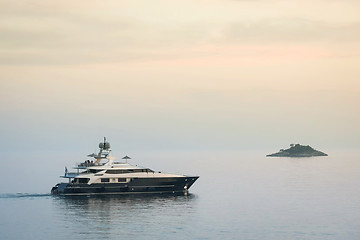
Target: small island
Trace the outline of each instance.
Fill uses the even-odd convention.
[[[279,152],[267,155],[265,156],[270,157],[297,157],[295,158],[304,157],[325,156],[329,156],[328,155],[320,151],[318,151],[307,145],[307,146],[302,145],[298,144],[290,144],[290,148],[288,149],[280,149],[280,151]]]

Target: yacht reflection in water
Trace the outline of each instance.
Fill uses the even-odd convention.
[[[80,196],[52,197],[52,204],[55,211],[57,222],[60,226],[60,229],[67,229],[66,232],[60,233],[60,237],[69,238],[75,233],[77,236],[81,235],[83,239],[145,239],[157,239],[159,233],[166,232],[170,229],[177,230],[182,221],[186,224],[192,222],[197,210],[197,199],[196,195],[190,194],[186,196],[184,195],[144,195],[140,196],[136,195],[126,195],[121,197],[115,196],[94,196],[88,197]]]

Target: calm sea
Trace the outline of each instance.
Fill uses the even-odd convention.
[[[20,193],[0,194],[0,239],[154,239],[217,239],[294,240],[298,239],[339,240],[360,240],[360,157],[358,153],[335,153],[327,157],[295,159],[285,158],[265,158],[263,153],[253,153],[229,152],[227,153],[188,153],[177,158],[175,162],[167,162],[162,170],[181,169],[191,169],[190,172],[201,175],[199,179],[190,190],[191,194],[187,196],[162,196],[82,197],[55,197],[45,193]]]

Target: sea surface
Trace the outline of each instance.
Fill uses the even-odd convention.
[[[186,169],[201,176],[191,189],[189,196],[127,196],[105,197],[67,197],[51,196],[48,192],[40,193],[0,193],[0,239],[142,239],[238,239],[251,240],[312,240],[360,240],[360,155],[356,153],[333,153],[328,157],[304,158],[266,158],[263,153],[235,152],[222,153],[195,153],[177,154],[174,162],[168,162],[164,166],[169,173],[173,169]]]

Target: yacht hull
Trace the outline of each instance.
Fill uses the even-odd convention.
[[[64,183],[60,183],[51,189],[51,194],[56,195],[98,195],[121,194],[145,194],[150,193],[154,194],[171,193],[186,193],[191,186],[199,177],[197,176],[183,176],[185,177],[147,178],[132,178],[130,182],[124,183],[104,183],[84,184]]]

